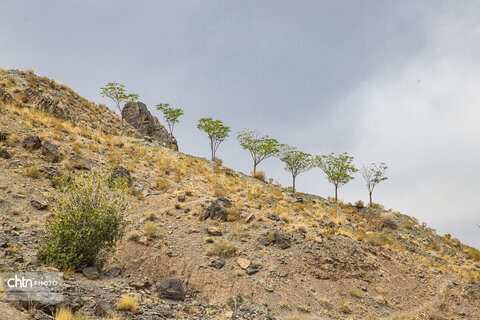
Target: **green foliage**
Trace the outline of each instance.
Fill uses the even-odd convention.
[[[219,146],[229,135],[230,127],[226,126],[219,120],[214,120],[211,118],[201,118],[197,124],[197,128],[207,133],[210,140],[211,151],[212,161],[215,160],[215,155],[217,150]]]
[[[101,250],[112,248],[123,235],[126,222],[125,216],[130,210],[127,191],[127,182],[121,179],[110,181],[104,174],[97,172],[86,172],[74,176],[67,180],[63,178],[57,183],[62,192],[57,198],[53,210],[55,216],[48,221],[46,228],[46,235],[38,253],[38,258],[46,263],[51,264],[61,269],[78,269],[92,264]]]
[[[180,116],[184,115],[184,111],[182,109],[178,108],[174,108],[172,107],[168,104],[156,104],[157,110],[158,110],[162,111],[165,122],[166,121],[169,128],[170,134],[174,134],[173,133],[174,124],[179,122],[179,120],[178,120]]]
[[[137,101],[140,95],[136,94],[128,94],[126,93],[124,85],[118,83],[114,83],[110,82],[105,86],[107,87],[101,88],[101,93],[102,97],[108,97],[114,101],[120,113],[122,122],[121,123],[121,133],[123,136],[123,116],[122,111],[123,109],[122,104],[131,101]]]
[[[243,131],[238,133],[237,138],[242,148],[249,151],[251,155],[254,162],[254,167],[253,174],[256,175],[256,168],[259,163],[266,159],[279,154],[281,146],[277,140],[273,138],[271,138],[267,135],[261,137],[259,131],[247,129]]]
[[[372,194],[374,189],[376,185],[383,181],[389,179],[385,176],[385,172],[388,167],[383,163],[373,163],[368,166],[364,165],[362,168],[361,173],[365,180],[369,193],[370,200],[370,204],[372,204]]]
[[[335,186],[335,200],[337,200],[337,190],[344,185],[354,178],[352,174],[358,171],[352,164],[353,158],[352,156],[348,156],[346,152],[338,155],[332,153],[329,155],[317,156],[316,158],[317,166],[321,168],[327,176],[327,180]]]
[[[293,192],[295,192],[295,182],[296,178],[299,174],[310,170],[315,167],[315,163],[314,159],[311,154],[306,153],[299,151],[294,147],[286,145],[282,145],[279,156],[281,161],[285,164],[284,170],[291,173],[293,181]]]

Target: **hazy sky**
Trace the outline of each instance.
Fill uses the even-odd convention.
[[[119,82],[140,96],[154,114],[160,116],[154,106],[160,102],[183,108],[186,112],[174,132],[182,152],[205,157],[209,155],[208,139],[196,127],[197,120],[205,116],[220,119],[235,132],[248,128],[257,129],[309,153],[320,154],[347,152],[354,156],[358,168],[364,163],[384,161],[388,166],[389,180],[379,185],[374,194],[374,201],[426,222],[441,234],[448,232],[470,245],[480,247],[480,186],[480,26],[478,1],[372,1],[257,1],[172,1],[66,1],[43,1],[0,0],[0,67],[24,69],[31,68],[39,75],[50,77],[72,88],[87,99],[112,106],[111,101],[101,98],[99,89],[108,82]],[[219,149],[217,154],[227,166],[248,173],[253,169],[249,153],[241,150],[233,135]],[[326,196],[333,196],[333,188],[318,168],[297,178],[298,190]],[[361,175],[355,179],[340,190],[339,197],[345,201],[369,200]],[[259,169],[286,186],[292,181],[278,160],[270,159],[260,164]]]

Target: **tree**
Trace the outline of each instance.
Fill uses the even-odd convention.
[[[113,100],[120,113],[121,119],[121,135],[123,135],[123,122],[124,120],[122,110],[123,112],[123,107],[124,103],[132,101],[133,102],[139,99],[139,94],[126,94],[124,85],[117,83],[108,83],[105,88],[100,88],[102,89],[101,93],[102,97],[107,97]]]
[[[317,166],[321,168],[327,176],[327,180],[335,186],[335,201],[337,201],[337,193],[338,189],[353,179],[352,174],[359,171],[352,165],[353,158],[352,156],[348,156],[346,152],[336,156],[333,152],[329,155],[317,156],[316,158]]]
[[[226,126],[219,120],[214,120],[211,118],[201,118],[197,124],[197,128],[207,133],[210,140],[211,153],[212,161],[214,161],[216,152],[219,146],[229,135],[230,127]]]
[[[275,138],[271,138],[267,135],[261,137],[259,131],[247,129],[243,131],[238,133],[237,138],[242,148],[249,151],[252,157],[254,164],[253,170],[253,174],[255,174],[257,165],[264,160],[273,156],[277,156],[280,151],[280,146],[279,142]]]
[[[287,145],[282,145],[280,153],[280,159],[285,165],[284,170],[291,173],[293,182],[292,184],[293,188],[293,193],[295,193],[295,187],[296,177],[301,173],[311,170],[315,165],[314,159],[311,154],[306,153],[299,151],[295,148]]]
[[[173,130],[175,123],[179,122],[178,118],[183,115],[184,115],[184,111],[182,110],[183,109],[170,107],[170,105],[168,104],[157,104],[156,106],[158,111],[159,110],[163,112],[164,121],[165,120],[166,121],[169,128],[170,135],[174,136],[173,135]],[[170,144],[171,147],[171,141],[169,138]]]
[[[383,162],[377,164],[372,162],[369,166],[363,165],[361,173],[365,180],[369,192],[369,196],[370,206],[372,205],[372,194],[374,189],[376,185],[383,181],[389,179],[385,176],[385,172],[388,167]]]

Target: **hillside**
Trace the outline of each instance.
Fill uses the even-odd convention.
[[[287,189],[248,177],[232,169],[166,148],[127,125],[126,136],[120,137],[120,118],[107,108],[88,101],[67,87],[29,72],[0,70],[0,272],[56,270],[39,262],[37,254],[57,191],[51,178],[83,170],[98,170],[111,166],[123,166],[130,172],[133,182],[130,198],[134,208],[125,236],[111,253],[105,253],[98,265],[100,276],[90,280],[81,272],[64,272],[64,304],[91,319],[106,319],[116,314],[118,319],[161,319],[165,318],[208,319],[480,319],[480,252],[447,235],[441,236],[415,218],[378,206],[371,208],[324,199],[318,196],[290,193]],[[5,319],[51,319],[52,309],[47,306],[0,302]],[[156,286],[167,278],[179,278],[188,289],[184,302],[160,298]],[[41,150],[26,150],[23,139],[38,135],[43,146],[51,142],[59,153],[53,156]],[[116,303],[125,292],[134,295],[139,302],[139,310],[135,313],[117,310]]]

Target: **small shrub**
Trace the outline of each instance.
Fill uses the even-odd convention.
[[[349,293],[350,296],[355,297],[361,297],[362,295],[362,291],[358,290],[350,290]]]
[[[214,191],[214,195],[218,197],[225,197],[227,195],[227,191],[225,187],[219,184],[216,184],[213,191]]]
[[[360,209],[361,208],[365,207],[364,206],[364,205],[363,201],[359,200],[355,202],[355,207]]]
[[[384,206],[380,204],[375,203],[371,203],[370,205],[369,203],[369,207],[375,209],[379,209],[383,210],[384,208]]]
[[[34,179],[37,179],[39,176],[39,169],[36,167],[32,165],[28,165],[23,168],[22,175],[30,177]]]
[[[148,221],[145,226],[144,232],[147,237],[147,238],[151,239],[156,237],[158,228],[157,224],[151,221]]]
[[[82,144],[79,142],[77,141],[72,144],[72,150],[73,150],[75,154],[80,155],[82,154]]]
[[[480,260],[480,251],[477,249],[470,247],[466,249],[465,252],[469,258],[477,262],[479,262]]]
[[[99,172],[88,172],[81,174],[73,175],[69,181],[62,179],[58,183],[62,192],[56,200],[53,209],[55,216],[47,222],[46,230],[47,234],[38,252],[38,258],[48,264],[52,264],[61,269],[77,269],[92,264],[101,250],[112,248],[123,235],[126,222],[125,215],[130,209],[127,192],[127,182],[117,179],[113,182]]]
[[[163,191],[168,189],[170,187],[170,183],[167,179],[163,178],[160,178],[155,181],[155,186],[154,188],[159,191]]]
[[[339,301],[339,310],[343,313],[350,313],[351,311],[350,306],[350,302],[349,300],[344,298]]]
[[[404,227],[404,228],[408,229],[412,229],[413,225],[412,221],[408,220],[406,221],[405,221],[403,225]]]
[[[222,166],[223,162],[223,160],[219,158],[214,157],[216,158],[213,160],[213,161],[216,166]]]
[[[118,302],[117,303],[117,309],[123,311],[129,311],[135,314],[138,310],[138,302],[136,298],[134,296],[130,295],[122,295]]]
[[[238,248],[231,242],[225,239],[218,239],[220,240],[215,240],[208,249],[207,248],[206,254],[210,256],[213,255],[224,257],[230,257],[236,255],[238,251]]]
[[[265,173],[262,171],[258,171],[254,173],[252,171],[251,175],[252,177],[262,181],[265,182],[266,178]]]
[[[440,249],[440,248],[439,244],[433,241],[432,241],[429,246],[432,249],[436,251],[439,251]]]

